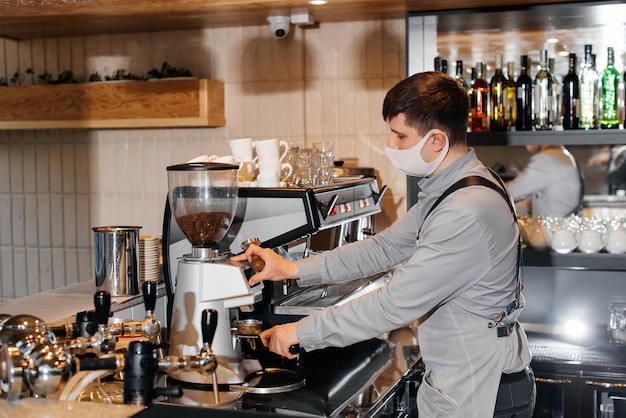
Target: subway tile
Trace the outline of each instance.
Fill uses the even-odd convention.
[[[52,288],[56,289],[57,288],[62,287],[66,285],[66,271],[65,248],[52,248]]]
[[[50,167],[49,152],[50,144],[46,143],[41,143],[36,147],[35,154],[36,162],[34,166],[36,181],[37,192],[41,194],[50,193]],[[37,133],[37,138],[42,137],[45,141],[48,135],[44,135],[45,130],[40,133]]]
[[[92,244],[92,236],[90,214],[90,199],[89,195],[83,194],[76,195],[76,216],[75,220],[76,230],[76,245],[80,248],[89,248]]]
[[[63,196],[63,245],[66,247],[76,247],[77,243],[77,239],[76,220],[77,216],[76,211],[76,195],[67,194]]]
[[[51,218],[50,199],[50,195],[42,193],[37,195],[37,219],[38,241],[40,247],[44,248],[48,248],[52,246],[52,233]]]
[[[24,194],[13,194],[11,201],[11,211],[12,233],[12,244],[18,246],[25,246],[25,227]]]
[[[79,282],[78,267],[78,252],[76,248],[66,247],[64,252],[65,272],[65,286],[67,285],[74,284]]]
[[[16,298],[22,297],[28,295],[27,270],[27,262],[26,247],[18,246],[13,248],[13,272],[14,294]]]
[[[12,196],[8,194],[0,194],[0,246],[9,246],[13,244],[13,235],[12,208]]]
[[[10,144],[0,143],[0,193],[11,193],[11,179],[10,148]]]
[[[38,240],[38,197],[34,194],[26,194],[24,197],[24,223],[25,245],[29,247],[37,247],[39,243]]]
[[[63,196],[56,194],[50,194],[50,214],[51,236],[51,245],[55,248],[63,247],[65,241],[64,234],[64,217]]]
[[[41,284],[40,282],[41,278],[39,270],[39,250],[36,248],[26,248],[25,255],[26,253],[26,277],[25,275],[26,283],[26,295],[35,294],[41,292]]]
[[[63,143],[61,146],[61,158],[63,170],[62,173],[63,193],[75,193],[76,189],[76,161],[75,148],[73,143]]]
[[[36,145],[29,143],[24,143],[22,149],[23,185],[25,194],[33,194],[37,193],[36,176],[35,166],[36,162]]]
[[[78,282],[94,281],[94,289],[95,287],[95,271],[92,262],[93,250],[91,249],[79,248],[77,251],[78,275]]]
[[[89,193],[90,189],[89,188],[91,173],[89,146],[88,140],[82,132],[76,134],[80,136],[74,145],[75,157],[74,163],[75,171],[75,187],[76,193],[83,194]]]
[[[12,193],[23,193],[24,191],[23,157],[23,146],[20,144],[11,143],[9,147],[9,154],[10,158],[9,162],[10,166],[10,185]]]
[[[43,292],[52,289],[53,280],[52,277],[52,250],[49,248],[39,248],[39,252],[38,256],[39,264],[38,266],[39,274],[40,291]]]
[[[49,166],[49,174],[50,192],[53,193],[59,194],[63,193],[63,153],[61,144],[54,140],[48,145],[49,156],[48,154]]]
[[[13,278],[14,278],[14,267],[13,252],[15,251],[14,247],[0,247],[0,272],[2,291],[1,295],[3,299],[15,298],[15,290]]]

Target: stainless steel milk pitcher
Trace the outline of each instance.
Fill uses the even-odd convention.
[[[92,228],[94,235],[94,265],[97,290],[106,290],[113,296],[139,295],[140,266],[139,231],[141,227],[133,226],[104,226]]]

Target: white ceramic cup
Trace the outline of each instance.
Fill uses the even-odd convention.
[[[241,161],[254,161],[252,139],[250,138],[241,138],[239,139],[234,139],[229,141],[229,146],[231,153]]]
[[[551,232],[551,241],[550,239],[551,248],[556,252],[560,254],[567,254],[571,252],[579,246],[580,240],[580,232],[572,230],[568,228],[563,227]]]
[[[271,169],[269,170],[260,171],[257,177],[258,183],[258,187],[278,187],[279,183],[278,175],[276,170]]]
[[[581,230],[581,237],[580,242],[578,248],[582,253],[596,253],[603,249],[607,242],[607,234],[599,229],[588,228]]]
[[[278,178],[282,181],[286,180],[293,173],[293,168],[291,164],[287,163],[282,163],[278,160],[259,160],[258,164],[259,174],[262,172],[274,170],[277,174]]]
[[[256,177],[256,164],[252,161],[241,161],[239,164],[238,176],[238,180],[241,181],[248,182],[253,181]]]
[[[275,138],[270,139],[253,141],[253,145],[259,162],[263,160],[276,160],[283,161],[288,152],[289,146],[287,142],[283,140],[279,140]],[[282,152],[281,153],[281,148],[284,148]]]
[[[617,227],[615,228],[611,228],[609,229],[607,242],[605,248],[609,253],[616,254],[622,254],[626,252],[626,230],[622,227]]]
[[[235,156],[231,155],[226,155],[228,156],[223,156],[213,159],[212,162],[220,163],[229,164],[239,165],[239,161]]]

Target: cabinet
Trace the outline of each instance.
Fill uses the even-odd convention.
[[[0,129],[47,129],[70,128],[124,128],[210,126],[225,126],[224,105],[224,83],[213,80],[189,78],[190,79],[164,79],[155,81],[101,82],[72,84],[52,85],[14,86],[0,88]]]

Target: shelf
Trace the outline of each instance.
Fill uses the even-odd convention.
[[[476,132],[468,133],[468,144],[471,146],[514,146],[537,145],[607,145],[622,144],[626,143],[626,130],[622,129],[600,129],[597,130],[531,131]]]
[[[158,127],[225,126],[224,105],[224,83],[212,80],[191,78],[189,79],[167,79],[154,81],[102,82],[54,85],[15,86],[0,88],[0,129],[8,130],[33,129],[92,128],[137,128]]]
[[[567,254],[561,254],[551,251],[538,251],[529,249],[525,249],[523,255],[524,265],[536,267],[549,267],[561,269],[588,270],[619,271],[626,271],[626,254],[618,254],[602,253],[586,254],[578,252],[574,252]]]

